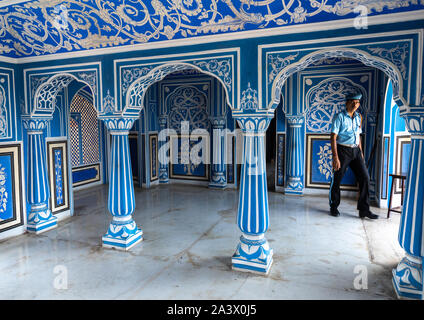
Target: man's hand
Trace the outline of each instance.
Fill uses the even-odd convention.
[[[338,171],[339,170],[341,166],[340,161],[338,158],[339,157],[335,157],[333,160],[333,169],[334,171]]]

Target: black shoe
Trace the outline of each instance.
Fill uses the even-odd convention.
[[[340,216],[340,211],[339,213],[338,209],[335,209],[331,208],[330,211],[331,216],[337,217]]]
[[[370,211],[369,210],[367,211],[361,211],[359,212],[359,216],[360,218],[364,218],[366,217],[370,219],[378,219],[379,217],[378,215],[374,214]]]

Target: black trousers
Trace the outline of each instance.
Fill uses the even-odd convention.
[[[340,163],[340,169],[334,172],[331,183],[329,197],[331,209],[336,209],[340,203],[340,187],[341,181],[348,167],[351,168],[359,185],[359,197],[357,205],[357,209],[360,211],[369,211],[369,187],[370,177],[363,157],[359,147],[352,148],[340,145],[337,145],[337,150]]]

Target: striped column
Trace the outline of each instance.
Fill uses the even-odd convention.
[[[142,240],[142,231],[137,226],[135,222],[132,218],[132,214],[135,209],[135,200],[129,146],[128,134],[136,118],[123,117],[119,116],[100,116],[99,118],[104,121],[112,137],[111,156],[111,160],[109,172],[109,181],[108,208],[113,217],[107,232],[102,238],[103,247],[120,249],[121,250],[128,250]]]
[[[232,114],[237,120],[243,132],[243,154],[239,198],[237,222],[238,226],[242,233],[237,249],[232,258],[232,268],[236,270],[252,272],[264,274],[268,274],[272,262],[273,251],[269,246],[268,242],[265,237],[265,233],[269,225],[269,216],[266,171],[265,146],[265,133],[273,116],[273,113],[261,112],[257,112],[253,114]]]
[[[158,144],[159,148],[159,183],[169,183],[169,161],[167,161],[167,154],[168,148],[164,147],[168,141],[168,135],[166,134],[168,117],[166,116],[160,116],[159,119],[159,123],[160,131]],[[163,134],[165,138],[165,140],[161,139]]]
[[[303,143],[304,139],[303,130],[304,116],[291,116],[287,115],[286,117],[288,126],[288,137],[287,160],[287,182],[286,186],[284,190],[285,194],[303,194],[303,190],[304,186],[303,182],[304,170],[304,162],[305,160]]]
[[[213,149],[211,173],[211,180],[209,184],[209,188],[218,188],[223,189],[227,186],[227,182],[225,168],[225,135],[224,128],[225,130],[226,117],[211,117],[213,144]]]
[[[49,208],[49,200],[50,196],[48,180],[45,140],[43,133],[51,118],[22,118],[24,127],[27,131],[28,136],[27,145],[28,143],[27,178],[27,200],[30,206],[27,221],[27,231],[38,234],[57,227],[57,217],[53,216]]]
[[[424,254],[423,216],[424,212],[424,112],[411,112],[404,115],[408,129],[411,134],[411,147],[409,165],[406,182],[406,188],[404,202],[399,229],[398,240],[400,245],[405,251],[405,256],[393,271],[393,284],[398,296],[408,298],[419,299],[423,299],[423,266],[422,261]]]

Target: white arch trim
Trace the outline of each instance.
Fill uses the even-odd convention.
[[[99,113],[96,107],[96,97],[94,89],[89,83],[81,79],[70,73],[63,73],[61,72],[51,76],[48,80],[38,87],[34,95],[34,100],[31,112],[30,113],[31,116],[43,115],[44,116],[52,116],[56,107],[53,105],[50,107],[38,108],[40,103],[46,104],[53,104],[56,100],[57,95],[63,88],[68,86],[71,81],[75,80],[89,86],[93,96],[93,105],[95,108],[97,113]],[[43,97],[44,101],[42,99]]]
[[[393,94],[395,100],[401,101],[402,109],[406,109],[408,105],[403,96],[403,86],[402,77],[400,71],[393,63],[378,57],[373,56],[364,51],[351,48],[326,48],[308,54],[303,57],[297,62],[290,64],[282,69],[276,76],[271,89],[271,100],[266,109],[274,109],[279,105],[281,90],[286,80],[293,74],[303,70],[313,63],[326,58],[345,57],[357,60],[368,66],[374,67],[381,70],[392,80],[393,86]]]
[[[122,111],[122,115],[128,112],[133,113],[137,112],[140,113],[144,106],[143,103],[145,94],[151,85],[164,79],[168,75],[174,72],[190,69],[193,69],[201,73],[206,74],[218,80],[225,90],[226,98],[226,102],[232,111],[234,108],[230,100],[230,96],[227,87],[222,79],[213,73],[204,70],[199,67],[189,63],[181,62],[176,62],[172,63],[166,63],[158,66],[149,71],[149,73],[135,80],[129,87],[126,94],[125,106]],[[135,110],[132,112],[129,110]]]

